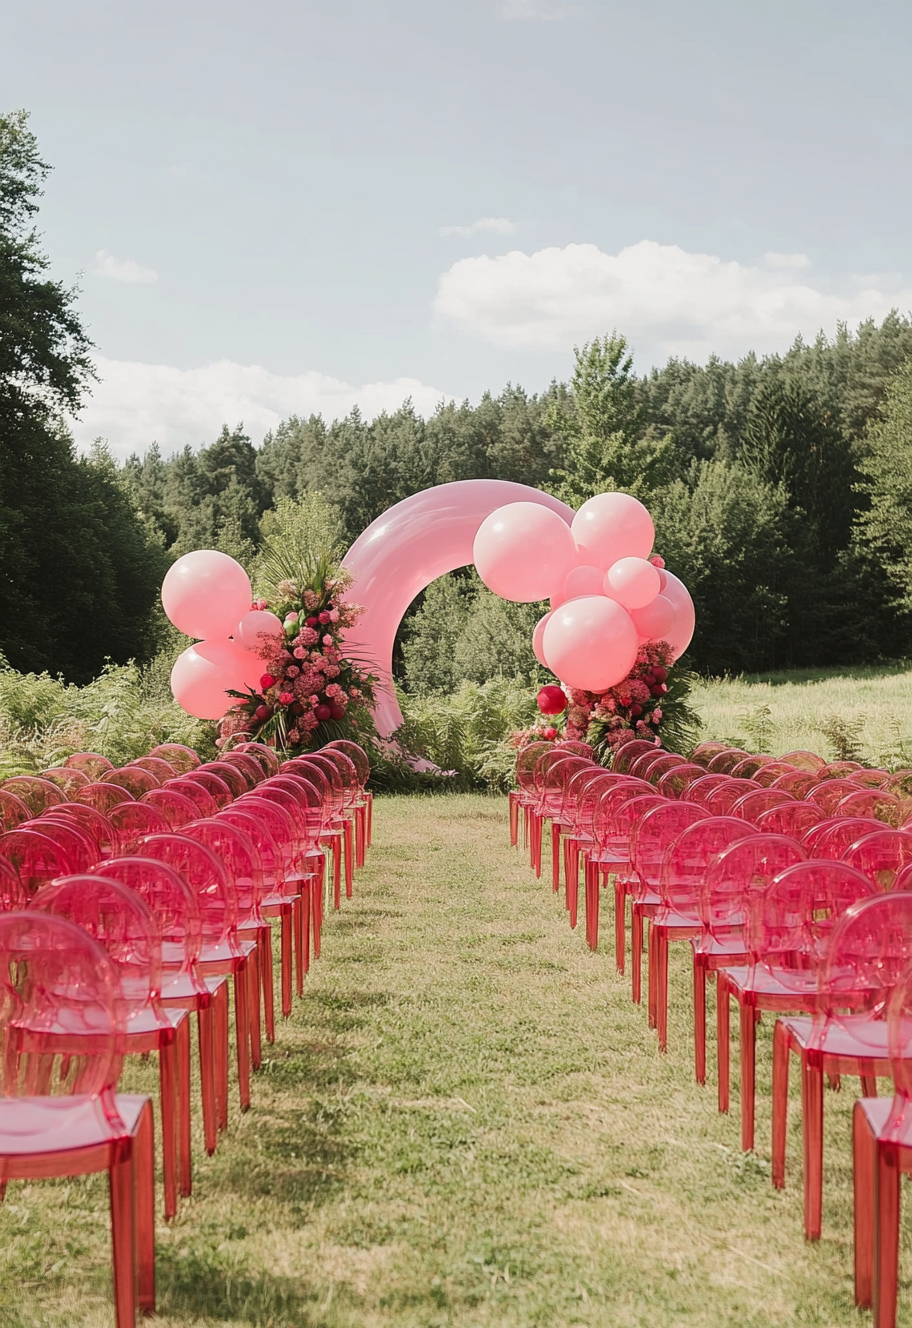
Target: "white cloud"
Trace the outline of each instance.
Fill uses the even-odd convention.
[[[439,229],[440,236],[445,237],[457,236],[462,238],[466,238],[479,234],[509,235],[515,234],[518,229],[517,224],[506,218],[484,217],[466,226],[444,226]]]
[[[355,404],[370,419],[384,410],[396,410],[410,395],[419,414],[431,414],[445,393],[410,377],[355,386],[313,371],[298,375],[280,376],[259,366],[223,361],[192,369],[100,358],[96,361],[100,379],[80,419],[72,424],[78,447],[86,448],[96,436],[106,437],[116,455],[124,458],[134,451],[143,452],[155,440],[166,454],[189,443],[193,448],[215,440],[224,422],[233,427],[240,420],[257,444],[265,433],[291,414],[321,413],[329,420],[345,416]]]
[[[155,284],[158,280],[158,273],[153,269],[144,266],[131,258],[121,259],[99,249],[96,253],[96,264],[93,270],[95,275],[131,284]]]
[[[821,327],[832,332],[840,319],[852,322],[885,315],[891,307],[912,308],[912,288],[891,276],[851,277],[836,291],[827,283],[799,281],[795,273],[809,262],[803,255],[769,255],[762,265],[752,266],[643,239],[612,256],[591,244],[462,259],[441,276],[434,305],[436,313],[469,333],[505,347],[564,349],[578,341],[616,328],[660,359],[672,353],[704,360],[712,352],[729,355],[785,349],[799,332],[812,337]]]

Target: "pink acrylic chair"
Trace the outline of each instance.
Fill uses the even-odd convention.
[[[117,848],[117,840],[112,825],[106,816],[83,803],[69,802],[50,809],[38,821],[49,818],[74,821],[82,831],[90,836],[96,845],[100,860],[111,857]],[[40,830],[39,821],[35,827]]]
[[[47,813],[33,823],[35,831],[56,843],[67,855],[70,865],[70,873],[81,873],[90,870],[101,858],[99,847],[93,836],[73,818],[53,815],[53,808],[51,813]]]
[[[228,784],[217,774],[202,766],[178,779],[170,787],[179,787],[180,791],[184,791],[189,787],[201,787],[208,792],[218,810],[230,804],[234,799],[234,795]]]
[[[105,772],[100,778],[101,783],[115,785],[129,792],[133,799],[137,800],[151,788],[159,787],[161,782],[155,775],[135,765],[131,765]]]
[[[27,907],[29,898],[25,888],[20,880],[17,870],[12,864],[4,858],[0,857],[0,913],[6,913],[23,909]]]
[[[761,787],[754,780],[729,778],[725,782],[708,791],[702,799],[702,805],[714,816],[727,816],[731,815],[736,804],[749,793],[761,791]]]
[[[152,790],[142,796],[138,805],[150,806],[163,817],[169,829],[175,830],[200,816],[200,810],[196,802],[172,785]],[[213,814],[217,810],[212,802]]]
[[[713,757],[720,752],[730,750],[730,744],[717,740],[701,742],[697,745],[691,754],[692,761],[706,768]]]
[[[869,817],[894,827],[900,823],[904,804],[896,795],[879,788],[862,788],[843,797],[836,806],[835,814],[845,817]]]
[[[153,748],[149,753],[149,757],[156,757],[165,761],[179,774],[186,773],[198,767],[201,763],[198,754],[192,749],[182,744],[172,743],[163,743]]]
[[[728,845],[753,833],[753,826],[739,818],[711,815],[683,828],[666,848],[659,875],[659,893],[661,901],[651,917],[649,958],[650,966],[650,991],[660,1050],[666,1051],[668,1032],[668,950],[671,941],[688,941],[702,933],[699,897],[711,860]]]
[[[598,941],[599,895],[601,880],[613,877],[616,915],[616,935],[622,938],[616,957],[622,973],[624,961],[624,937],[626,933],[626,898],[636,888],[637,880],[630,855],[631,835],[638,818],[652,807],[662,805],[667,801],[646,783],[617,784],[605,792],[596,806],[593,819],[593,828],[597,850],[587,861],[586,896],[587,932],[590,948],[596,949]]]
[[[886,1005],[887,1046],[894,1085],[893,1098],[866,1097],[855,1102],[853,1126],[854,1190],[855,1297],[858,1306],[873,1308],[873,1328],[895,1328],[897,1321],[900,1235],[901,1175],[912,1173],[912,966],[908,966],[892,991]]]
[[[835,815],[837,806],[842,799],[849,795],[859,791],[859,786],[848,778],[835,777],[823,779],[811,788],[805,796],[806,800],[813,801],[822,807],[828,815]]]
[[[221,1037],[216,1027],[218,1005],[227,1013],[227,980],[222,977],[202,978],[197,967],[202,945],[202,922],[196,896],[178,872],[156,859],[133,856],[121,856],[99,865],[94,873],[119,882],[142,898],[155,919],[160,937],[162,970],[160,1002],[167,1009],[188,1011],[197,1015],[201,1097],[205,1145],[208,1155],[215,1152],[220,1121],[227,1122],[227,1074],[228,1058],[227,1015],[221,1021]]]
[[[17,796],[0,786],[0,832],[4,832],[14,829],[31,819],[33,815],[30,808]]]
[[[120,804],[112,809],[108,817],[117,837],[118,855],[135,854],[140,839],[147,835],[164,832],[170,829],[170,825],[161,811],[154,806],[140,802],[130,802]]]
[[[261,765],[253,756],[232,749],[232,751],[220,753],[219,762],[233,767],[241,771],[248,783],[248,788],[252,789],[266,777],[266,773]]]
[[[756,754],[740,760],[729,772],[734,778],[753,778],[758,771],[766,765],[773,763],[774,757],[762,754]]]
[[[846,760],[831,762],[823,766],[819,771],[820,780],[827,780],[835,778],[845,778],[865,769],[859,762]]]
[[[730,776],[735,767],[745,760],[750,758],[751,754],[735,747],[725,747],[712,755],[707,765],[707,769],[713,773],[722,773]]]
[[[887,789],[893,777],[890,772],[882,769],[864,769],[853,773],[848,777],[861,787],[870,788],[882,788]],[[890,793],[896,791],[889,788]]]
[[[219,809],[219,804],[208,789],[188,775],[171,781],[162,787],[161,792],[174,792],[193,803],[197,810],[196,818],[215,815]],[[225,805],[231,801],[230,797],[225,800]]]
[[[823,1179],[823,1078],[853,1073],[861,1077],[863,1097],[876,1096],[876,1076],[891,1074],[884,1008],[886,1000],[912,958],[912,893],[878,896],[849,908],[832,932],[823,961],[819,966],[817,1003],[814,1017],[789,1017],[776,1021],[773,1049],[773,1125],[772,1180],[777,1189],[785,1184],[789,1060],[791,1051],[801,1056],[805,1239],[814,1240],[821,1238]]]
[[[758,769],[754,777],[763,788],[771,787],[775,784],[784,776],[798,773],[793,764],[787,761],[780,759],[768,763]]]
[[[708,817],[708,811],[694,804],[680,801],[670,801],[648,807],[636,820],[632,827],[629,850],[634,879],[632,907],[631,940],[632,1000],[640,1004],[644,919],[653,918],[660,908],[662,901],[660,890],[662,867],[668,847],[684,829]],[[625,945],[623,899],[622,895],[619,915],[616,902],[616,941],[619,971],[623,972],[624,950]],[[650,980],[648,1011],[650,1026],[654,1026],[656,1013],[654,981],[655,973],[651,948],[652,934],[650,929],[649,982]]]
[[[625,780],[625,776],[614,774],[597,765],[581,768],[567,783],[565,809],[561,814],[563,823],[562,837],[565,889],[565,904],[570,914],[571,928],[577,926],[579,862],[581,857],[586,861],[590,855],[597,856],[597,852],[593,822],[596,809],[602,796],[608,789]]]
[[[855,841],[842,855],[842,860],[859,870],[884,892],[892,891],[897,883],[897,879],[912,862],[912,831],[884,828],[866,835]]]
[[[814,856],[836,860],[841,860],[844,854],[853,843],[871,833],[875,833],[884,828],[882,822],[862,817],[843,817],[835,816],[832,822],[821,834],[814,850]]]
[[[537,760],[552,744],[543,741],[530,743],[517,752],[514,770],[517,786],[516,790],[511,790],[509,797],[511,846],[518,847],[520,835],[520,825],[522,827],[525,845],[531,849],[531,837],[529,823],[530,811],[535,802],[536,792],[534,781],[534,771]],[[530,865],[536,866],[533,860]]]
[[[342,830],[336,819],[331,788],[325,775],[319,768],[313,767],[309,769],[310,779],[299,773],[283,773],[265,780],[256,790],[256,797],[277,801],[289,811],[300,827],[301,855],[312,864],[315,853],[322,857],[324,849],[328,849],[332,856],[333,907],[339,909],[341,901],[342,860]]]
[[[254,842],[241,826],[225,818],[218,817],[195,821],[182,828],[181,834],[205,845],[223,864],[235,889],[237,904],[237,934],[241,941],[252,941],[256,947],[254,966],[256,981],[251,991],[254,1000],[251,1015],[253,1069],[258,1069],[261,1063],[260,1026],[261,996],[267,1040],[274,1044],[275,1037],[271,927],[259,908],[266,891],[262,863]]]
[[[777,776],[772,783],[766,786],[773,789],[781,789],[793,794],[798,799],[806,798],[811,789],[815,787],[819,781],[815,774],[801,770],[791,770]]]
[[[133,759],[126,768],[137,768],[142,769],[153,775],[159,784],[176,776],[178,772],[171,764],[159,757],[149,755]]]
[[[808,857],[804,848],[793,839],[777,833],[758,831],[726,846],[711,859],[697,895],[702,931],[692,938],[694,973],[695,1070],[697,1082],[702,1085],[706,1080],[706,975],[728,965],[747,962],[750,956],[744,936],[748,914],[755,900],[782,870]],[[728,1002],[717,1002],[717,1029],[718,1103],[720,1112],[728,1112],[730,1092]]]
[[[783,790],[775,790],[771,788],[762,788],[746,794],[735,802],[730,809],[730,814],[753,823],[757,822],[764,813],[772,809],[788,803],[796,803],[797,799],[791,794]]]
[[[263,797],[258,790],[239,799],[225,814],[235,810],[254,816],[266,827],[278,847],[281,857],[281,874],[276,876],[277,887],[284,896],[292,900],[296,910],[292,935],[295,949],[295,978],[297,994],[302,996],[304,974],[309,968],[310,934],[312,928],[314,957],[320,956],[323,909],[323,892],[326,860],[324,854],[310,842],[306,822],[300,816],[300,809],[289,794],[282,790],[272,790],[272,796]]]
[[[281,762],[275,750],[265,744],[253,741],[245,741],[236,745],[232,750],[250,755],[260,763],[266,775],[277,774],[280,768]]]
[[[787,762],[801,771],[813,774],[818,773],[826,767],[826,760],[817,754],[803,749],[786,753],[780,758],[783,762]]]
[[[667,797],[677,799],[682,798],[689,787],[698,779],[704,776],[706,772],[703,768],[695,763],[683,763],[667,770],[661,775],[656,786],[658,792]]]
[[[190,1194],[190,1117],[189,1110],[190,1064],[189,1022],[185,1011],[166,1011],[161,1004],[161,941],[155,919],[143,900],[129,888],[101,874],[66,876],[42,888],[33,899],[29,909],[65,919],[82,928],[105,949],[120,974],[124,1024],[120,1034],[122,1054],[146,1054],[159,1052],[161,1122],[165,1218],[169,1219],[177,1213],[178,1171],[181,1175],[181,1193]]]
[[[84,773],[75,769],[64,766],[65,767],[53,767],[40,772],[40,778],[55,784],[61,791],[68,800],[77,789],[91,782],[88,776]]]
[[[174,868],[196,894],[202,925],[202,947],[197,963],[200,976],[232,977],[234,990],[238,1086],[241,1109],[246,1111],[250,1104],[250,1050],[253,1037],[252,1012],[256,991],[256,969],[250,958],[256,953],[255,942],[241,940],[237,933],[237,892],[222,862],[207,846],[182,834],[167,833],[146,837],[138,847],[138,856],[155,858]],[[220,1004],[218,1011],[219,1020],[224,1018],[227,1007]],[[219,1092],[220,1102],[227,1104],[226,1094]],[[228,1124],[224,1115],[220,1124]]]
[[[91,783],[77,790],[73,797],[73,801],[82,803],[93,808],[106,816],[111,808],[124,801],[133,801],[133,795],[126,789],[119,785],[108,783]]]
[[[818,1003],[818,967],[823,960],[832,929],[851,905],[874,896],[876,888],[859,872],[840,862],[812,859],[792,865],[776,876],[751,909],[745,930],[750,963],[719,968],[717,979],[717,1000],[726,1002],[734,995],[740,1009],[741,1059],[741,1142],[743,1151],[752,1151],[754,1144],[755,1072],[756,1024],[762,1011],[784,1014],[814,1013]]]
[[[51,781],[35,776],[14,776],[4,781],[2,788],[18,797],[29,809],[33,816],[38,816],[50,806],[60,804],[67,800],[67,796]]]
[[[370,760],[363,748],[353,741],[345,739],[338,739],[329,743],[323,751],[339,750],[351,760],[357,771],[361,802],[363,808],[361,838],[362,850],[358,865],[363,865],[364,858],[363,850],[370,846],[372,829],[372,808],[373,796],[366,786],[371,774]]]
[[[302,759],[304,764],[301,772],[306,780],[312,779],[309,771],[317,770],[324,774],[330,786],[330,794],[326,804],[331,813],[324,823],[322,842],[333,851],[334,906],[338,909],[340,902],[341,874],[344,866],[346,896],[351,898],[353,886],[353,856],[354,838],[351,818],[346,815],[344,780],[335,762],[318,752]],[[284,777],[286,767],[293,763],[288,762],[279,777]],[[575,758],[571,755],[568,760]]]
[[[200,771],[205,771],[215,775],[227,785],[234,799],[250,790],[251,785],[247,775],[243,771],[233,764],[219,761],[205,763],[199,767]]]
[[[692,781],[681,795],[683,799],[702,806],[712,791],[729,783],[732,777],[721,773],[704,773],[702,776]]]
[[[611,770],[617,773],[630,774],[632,766],[636,759],[645,752],[658,750],[656,742],[644,739],[632,739],[615,749],[611,763]],[[578,745],[584,749],[576,751],[576,754],[593,756],[592,747]],[[561,750],[566,751],[575,745],[566,743],[561,743]]]
[[[77,869],[70,855],[60,843],[35,829],[21,828],[0,835],[0,857],[10,864],[16,872],[24,889],[31,898],[41,887],[58,876],[69,874]]]
[[[72,768],[85,774],[91,782],[96,782],[102,774],[113,769],[113,763],[107,758],[97,753],[80,752],[71,754],[64,763],[67,768]]]
[[[755,824],[758,831],[786,836],[796,840],[802,840],[806,834],[821,823],[826,817],[821,807],[798,799],[769,808],[756,817]]]
[[[85,931],[64,919],[29,910],[0,916],[0,1029],[4,1049],[0,1064],[0,1188],[12,1180],[32,1181],[107,1171],[109,1175],[116,1328],[135,1328],[138,1313],[155,1311],[154,1240],[154,1160],[152,1110],[148,1097],[115,1094],[121,1063],[120,1041],[124,1026],[118,971],[108,955]]]

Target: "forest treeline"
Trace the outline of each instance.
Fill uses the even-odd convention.
[[[356,409],[339,422],[291,416],[257,446],[239,423],[200,448],[197,439],[167,458],[150,438],[146,452],[119,465],[113,458],[118,439],[100,440],[87,458],[78,459],[63,421],[92,390],[91,345],[79,318],[74,291],[50,280],[34,221],[47,168],[22,112],[0,117],[0,651],[15,669],[48,671],[82,683],[96,675],[105,660],[149,659],[164,639],[156,592],[170,560],[196,547],[219,547],[249,564],[280,502],[319,494],[334,511],[340,539],[348,543],[390,505],[428,486],[477,476],[516,480],[556,493],[575,506],[600,489],[623,488],[647,502],[657,522],[657,550],[691,590],[698,612],[691,662],[706,673],[860,662],[912,654],[912,321],[898,312],[775,355],[699,365],[677,358],[645,375],[637,374],[625,337],[615,332],[577,349],[572,379],[534,395],[513,384],[473,405],[448,401],[426,420],[409,403],[367,422]],[[540,608],[502,605],[468,573],[435,583],[403,632],[402,664],[406,683],[416,689],[532,669],[527,633]]]

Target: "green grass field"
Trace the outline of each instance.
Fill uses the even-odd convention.
[[[906,663],[835,670],[818,669],[703,681],[696,686],[692,702],[702,719],[704,739],[730,739],[747,750],[780,755],[790,750],[808,749],[836,759],[850,750],[853,757],[869,764],[897,768],[912,765],[912,667]]]
[[[688,953],[673,946],[670,1046],[664,1057],[607,950],[591,955],[546,881],[535,881],[523,855],[508,848],[506,800],[471,796],[377,799],[373,848],[354,895],[326,924],[323,955],[254,1085],[253,1108],[243,1119],[236,1113],[214,1159],[195,1158],[195,1193],[170,1228],[159,1222],[158,1271],[160,1328],[453,1328],[699,1325],[703,1328],[865,1324],[852,1302],[850,1112],[856,1081],[826,1096],[826,1178],[823,1240],[808,1247],[802,1237],[799,1115],[794,1071],[787,1190],[771,1189],[768,1162],[771,1025],[760,1026],[757,1155],[740,1154],[735,1073],[732,1117],[716,1113],[714,1083],[700,1090],[692,1077]],[[0,1320],[5,1328],[108,1328],[112,1321],[105,1183],[91,1180],[11,1186],[0,1214]],[[909,1322],[912,1249],[904,1242],[900,1320]],[[155,1084],[153,1064],[131,1068],[131,1083]]]

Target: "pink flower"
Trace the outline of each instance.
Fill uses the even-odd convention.
[[[281,705],[286,706],[290,705],[294,699],[293,693],[284,690],[279,697],[279,701]]]
[[[327,634],[322,637],[322,642],[324,646],[331,646],[333,643],[333,639],[331,635]]]
[[[307,651],[301,646],[299,646],[294,649],[293,653],[295,658],[302,660],[306,658]]]
[[[300,633],[297,639],[300,645],[307,647],[312,646],[317,642],[319,638],[318,634],[313,628],[305,627]]]
[[[268,673],[264,673],[260,679],[260,686],[262,690],[266,690],[274,685],[276,680],[275,677]]]
[[[329,611],[323,610],[319,615],[319,620],[320,624],[325,625],[331,621],[331,617]]]
[[[663,717],[663,713],[660,708],[656,707],[653,712],[652,719],[653,717],[653,722],[659,723]]]
[[[293,679],[297,677],[300,671],[297,666],[289,666],[286,670],[285,675],[286,679]]]
[[[330,621],[334,622],[338,622],[340,618],[340,613],[338,609],[334,609],[329,613]]]
[[[285,622],[297,623],[299,620],[299,614],[295,611],[291,611],[285,615]]]
[[[319,702],[319,697],[316,695],[311,695],[309,698],[310,704],[315,707]]]
[[[267,600],[260,598],[254,602],[254,606],[256,610],[262,611],[267,609]]]

